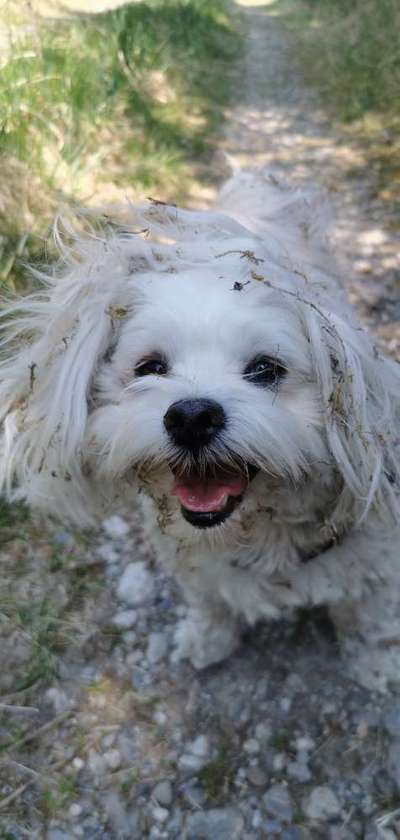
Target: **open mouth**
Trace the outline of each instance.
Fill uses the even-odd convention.
[[[176,473],[171,493],[179,498],[181,505],[181,511],[184,518],[193,526],[199,528],[207,528],[222,524],[233,512],[242,500],[249,483],[259,470],[252,465],[247,465],[246,474],[226,468],[220,467],[201,475],[193,470],[187,473]]]

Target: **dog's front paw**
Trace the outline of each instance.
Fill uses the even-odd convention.
[[[196,669],[201,669],[226,659],[235,649],[239,643],[239,635],[237,623],[233,617],[224,615],[218,623],[214,617],[194,609],[189,609],[187,617],[179,622],[176,629],[174,639],[175,647],[171,658],[174,664],[187,658]]]

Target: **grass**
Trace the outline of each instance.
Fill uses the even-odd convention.
[[[296,1],[281,5],[286,18],[297,24],[297,33],[300,38],[299,48],[303,58],[306,77],[312,83],[317,82],[326,99],[334,104],[339,117],[345,121],[352,121],[372,112],[384,114],[390,119],[400,118],[400,6],[397,0],[304,0]]]
[[[305,81],[320,90],[322,104],[348,133],[349,138],[361,143],[365,151],[367,164],[372,166],[377,176],[378,187],[382,196],[397,212],[400,208],[400,6],[397,0],[277,0],[274,8],[291,33],[294,47],[300,58]]]
[[[9,2],[2,13],[4,22],[12,27],[12,44],[3,63],[0,85],[0,112],[2,116],[0,139],[0,227],[0,283],[13,286],[21,279],[21,261],[38,259],[43,250],[43,240],[53,213],[62,203],[99,203],[156,190],[164,197],[183,198],[189,182],[212,153],[216,131],[232,89],[227,69],[239,52],[240,41],[226,13],[226,0],[150,0],[129,4],[108,13],[53,20],[23,17],[24,4]]]
[[[220,802],[228,793],[232,787],[236,769],[235,757],[232,753],[232,746],[226,736],[222,735],[221,742],[216,757],[199,771],[198,775],[199,783],[208,800],[214,803]]]

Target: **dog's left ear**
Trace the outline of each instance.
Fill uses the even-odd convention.
[[[400,521],[400,474],[398,425],[400,417],[400,365],[386,358],[382,357],[363,329],[344,320],[326,305],[304,300],[302,306],[305,328],[321,393],[328,446],[338,472],[342,479],[343,489],[332,517],[332,526],[340,528],[363,521],[370,510],[375,511],[386,524]]]
[[[0,422],[2,426],[0,445],[0,487],[12,497],[23,498],[35,506],[59,512],[81,521],[82,510],[87,511],[90,520],[91,498],[90,483],[82,466],[82,450],[89,408],[91,384],[98,363],[112,342],[118,319],[128,312],[125,308],[127,263],[118,247],[118,237],[106,239],[94,235],[76,240],[70,249],[61,244],[62,258],[51,277],[34,271],[42,286],[41,290],[3,307],[1,318],[2,332],[0,374]]]

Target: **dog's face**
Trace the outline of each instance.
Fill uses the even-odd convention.
[[[398,472],[396,416],[400,375],[395,365],[380,358],[365,333],[358,328],[336,290],[329,295],[330,278],[319,268],[295,269],[293,238],[279,250],[272,235],[268,241],[251,233],[227,216],[150,205],[132,212],[132,224],[137,232],[77,237],[75,247],[66,250],[58,276],[44,278],[44,289],[10,307],[3,315],[5,352],[0,367],[0,487],[33,505],[90,524],[139,484],[157,503],[161,520],[171,523],[175,533],[196,539],[228,532],[236,539],[235,522],[245,531],[261,507],[285,510],[282,527],[295,515],[297,522],[328,522],[337,530],[350,527],[372,508],[388,520],[397,515],[396,485]]]
[[[115,349],[104,361],[95,382],[95,409],[90,418],[89,435],[97,454],[93,466],[103,474],[124,479],[133,469],[161,506],[167,496],[170,509],[179,509],[186,522],[195,528],[214,528],[226,522],[252,493],[255,476],[262,474],[266,488],[298,485],[328,459],[320,401],[306,336],[294,307],[266,286],[254,280],[245,285],[205,267],[175,275],[154,275],[132,282],[130,312],[122,323]]]

